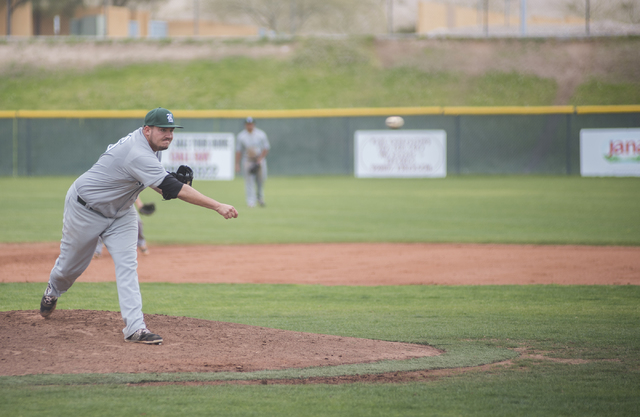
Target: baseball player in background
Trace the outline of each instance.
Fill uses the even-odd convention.
[[[146,328],[142,311],[142,302],[137,273],[137,242],[138,230],[136,209],[132,206],[140,194],[147,186],[162,194],[165,200],[177,198],[215,211],[226,219],[236,218],[239,214],[233,206],[221,203],[200,193],[187,183],[181,182],[174,173],[168,173],[160,162],[160,152],[167,149],[172,142],[174,128],[182,128],[174,123],[173,113],[163,108],[156,108],[146,115],[143,126],[108,147],[95,164],[72,184],[67,193],[64,206],[63,229],[59,255],[51,272],[47,287],[41,300],[40,313],[45,318],[49,317],[56,308],[58,298],[68,290],[91,262],[99,237],[103,240],[114,262],[119,303],[125,327],[123,331],[125,341],[159,345],[163,339]]]
[[[266,133],[262,130],[255,127],[255,121],[252,117],[248,117],[245,121],[245,129],[240,132],[237,136],[236,145],[236,172],[240,172],[242,158],[242,166],[245,183],[246,200],[248,207],[255,207],[256,203],[263,207],[265,206],[264,191],[264,186],[267,176],[267,168],[266,157],[270,149],[270,145]]]

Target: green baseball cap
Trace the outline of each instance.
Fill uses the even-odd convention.
[[[153,126],[167,128],[182,128],[184,127],[175,124],[173,114],[168,110],[164,108],[159,107],[148,112],[145,118],[144,123],[145,126]]]

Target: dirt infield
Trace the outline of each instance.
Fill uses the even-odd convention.
[[[139,282],[208,283],[278,283],[332,285],[493,285],[517,284],[604,285],[640,285],[640,247],[548,246],[524,245],[430,244],[298,244],[231,246],[154,246],[149,256],[139,256]],[[59,253],[59,245],[54,243],[0,244],[0,282],[47,282],[49,273]],[[113,263],[105,249],[103,258],[94,260],[79,280],[83,282],[103,282],[116,280]]]
[[[302,245],[202,246],[155,246],[150,255],[138,257],[140,282],[214,283],[287,283],[329,285],[481,285],[528,284],[640,285],[640,247],[622,247],[412,244],[310,244]],[[148,326],[166,339],[162,346],[148,346],[124,343],[121,331],[122,323],[119,313],[76,310],[58,310],[46,321],[34,310],[24,311],[0,312],[0,375],[22,375],[38,373],[113,373],[248,371],[359,363],[437,355],[438,350],[425,346],[303,333],[179,317],[145,315]],[[54,243],[0,244],[0,282],[45,282],[58,254],[58,245]],[[94,260],[79,282],[114,281],[114,266],[106,250],[104,257]],[[319,379],[315,382],[392,381],[432,377],[426,373],[336,378],[330,381]]]

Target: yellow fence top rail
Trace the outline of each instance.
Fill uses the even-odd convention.
[[[511,115],[515,114],[520,115],[549,114],[569,114],[574,113],[575,109],[574,106],[513,106],[491,107],[475,107],[466,106],[462,107],[444,107],[444,115]]]
[[[140,118],[144,118],[148,111],[142,110],[18,110],[16,113],[18,118]]]
[[[576,106],[576,114],[602,113],[621,113],[636,112],[640,112],[640,105],[613,105],[609,106]]]
[[[179,118],[189,119],[194,118],[234,118],[243,119],[249,116],[256,118],[298,118],[331,117],[376,116],[446,115],[518,115],[563,114],[627,113],[634,112],[640,113],[640,105],[617,105],[615,106],[501,106],[491,107],[455,106],[443,107],[439,106],[425,107],[354,108],[318,109],[272,110],[175,110],[174,115]],[[0,112],[0,118],[75,118],[79,119],[96,118],[134,118],[143,119],[149,110],[8,110]]]
[[[249,116],[257,118],[294,118],[317,117],[364,116],[416,115],[434,115],[443,114],[443,107],[406,107],[384,108],[354,108],[332,109],[307,109],[283,110],[173,110],[174,115],[179,118],[239,118],[243,119]],[[149,110],[18,110],[0,112],[0,118],[125,118],[143,118]]]
[[[406,107],[384,108],[348,108],[326,109],[307,109],[285,110],[174,110],[175,117],[190,118],[245,118],[249,116],[257,118],[290,118],[323,117],[358,116],[380,116],[403,115],[435,115],[443,113],[443,107]]]

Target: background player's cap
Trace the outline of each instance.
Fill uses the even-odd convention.
[[[184,127],[175,124],[173,114],[169,110],[159,107],[148,112],[145,118],[144,123],[145,126],[154,126],[166,128],[182,128]]]
[[[255,121],[253,117],[247,117],[245,121],[245,123],[255,123]]]

